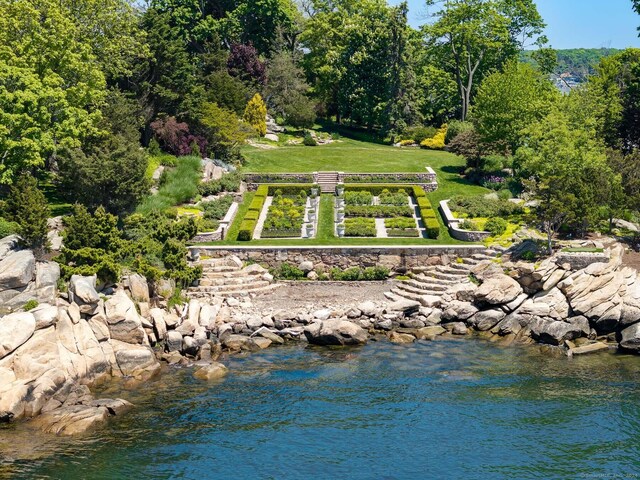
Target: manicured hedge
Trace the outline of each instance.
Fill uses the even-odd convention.
[[[260,214],[260,211],[256,210],[249,210],[245,216],[244,215],[244,220],[257,220]]]
[[[410,185],[396,184],[345,184],[344,186],[345,192],[349,191],[354,192],[363,191],[367,191],[372,193],[372,195],[377,196],[384,190],[388,190],[393,193],[397,193],[399,189],[407,191],[410,189]]]
[[[252,239],[253,233],[257,222],[253,220],[243,220],[240,226],[237,238],[240,241],[248,241]]]
[[[384,218],[395,217],[412,217],[414,211],[408,206],[371,205],[366,206],[346,205],[344,209],[345,215],[347,217],[369,217],[376,218],[380,217]]]
[[[426,193],[422,187],[415,185],[412,188],[413,197],[417,199],[422,197],[426,197]]]
[[[266,185],[260,185],[257,189],[255,193],[254,198],[257,197],[267,197],[269,193],[269,187]]]
[[[440,227],[435,210],[433,208],[431,203],[424,193],[424,190],[420,187],[415,186],[413,192],[415,198],[419,208],[421,216],[428,238],[436,239],[439,235]]]
[[[320,189],[318,185],[312,184],[271,184],[263,186],[268,189],[268,195],[273,196],[277,190],[281,191],[283,195],[299,195],[301,191],[305,191],[309,196],[311,193],[311,189],[316,188],[320,194]]]

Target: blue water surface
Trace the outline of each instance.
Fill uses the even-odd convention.
[[[362,348],[336,349],[286,346],[225,360],[231,372],[222,382],[208,383],[193,379],[191,368],[171,369],[156,380],[129,391],[116,384],[104,388],[103,396],[120,396],[137,404],[134,410],[97,431],[70,439],[36,434],[19,425],[0,430],[0,477],[82,479],[407,479],[420,478],[471,479],[640,478],[640,357],[600,354],[571,359],[551,356],[534,347],[502,347],[480,340],[466,338],[401,345],[375,341]]]

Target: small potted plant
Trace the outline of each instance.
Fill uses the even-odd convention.
[[[342,185],[337,185],[336,188],[336,192],[339,197],[341,197],[344,193],[344,186]]]
[[[340,223],[344,221],[344,218],[345,214],[343,209],[339,209],[338,211],[337,209],[336,219],[338,223]]]
[[[316,198],[318,195],[318,188],[314,187],[312,188],[311,189],[311,194],[312,198]]]
[[[308,238],[311,238],[313,235],[313,225],[312,223],[308,223],[307,225],[306,223],[306,233]]]
[[[308,210],[308,217],[310,222],[311,222],[315,221],[316,215],[316,211],[313,207]]]
[[[345,226],[343,223],[339,223],[337,226],[337,234],[339,237],[343,237],[345,232]]]

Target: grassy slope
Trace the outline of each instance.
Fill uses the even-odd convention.
[[[175,168],[168,169],[165,183],[159,190],[157,194],[148,196],[138,207],[136,213],[148,213],[152,211],[163,211],[170,207],[175,206],[187,201],[196,196],[198,191],[197,187],[200,176],[201,159],[198,157],[180,157],[176,159],[177,164]]]

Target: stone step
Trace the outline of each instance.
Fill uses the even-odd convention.
[[[422,295],[436,295],[438,296],[442,294],[446,291],[446,288],[442,289],[430,288],[421,288],[415,287],[405,283],[401,283],[396,286],[395,289],[413,294]]]
[[[218,267],[227,267],[242,268],[242,262],[236,257],[223,257],[221,258],[206,258],[198,260],[198,264],[203,266]]]
[[[420,302],[422,305],[422,299],[426,294],[414,293],[403,290],[400,290],[396,288],[395,288],[391,290],[391,293],[399,297],[410,300]]]
[[[254,283],[256,281],[256,277],[248,276],[237,276],[230,278],[213,278],[205,276],[200,281],[200,286],[214,286],[237,285],[245,285]]]
[[[205,264],[201,264],[203,269],[203,273],[215,273],[232,272],[236,272],[240,271],[240,268],[236,266],[214,266]]]
[[[262,280],[239,284],[235,284],[215,285],[206,286],[190,287],[189,291],[193,292],[208,293],[219,293],[231,291],[236,290],[247,290],[247,291],[271,285],[270,282]]]
[[[468,272],[471,267],[472,266],[466,263],[460,263],[454,262],[448,265],[452,269],[465,272],[465,273]]]
[[[210,292],[198,292],[188,291],[186,295],[190,298],[206,298],[214,296],[218,297],[239,296],[243,297],[248,295],[265,293],[279,287],[282,284],[271,284],[262,287],[250,288],[234,289],[222,291]]]
[[[209,272],[203,271],[203,278],[219,279],[222,278],[233,278],[238,277],[239,273],[238,271],[230,272]]]
[[[413,279],[415,280],[406,280],[399,285],[405,285],[415,289],[427,290],[432,291],[439,291],[441,292],[446,290],[452,285],[440,283],[436,281],[430,281],[426,280],[422,281]]]

